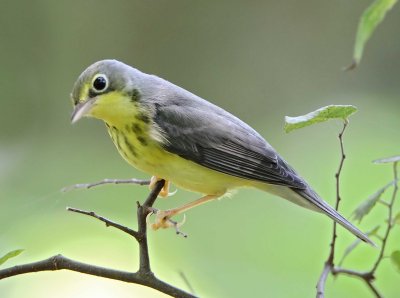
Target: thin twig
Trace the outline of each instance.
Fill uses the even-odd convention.
[[[371,280],[370,282],[366,282],[367,286],[368,286],[375,296],[377,298],[383,298],[382,294],[381,294],[372,282]]]
[[[120,230],[134,237],[138,240],[139,236],[137,232],[125,226],[119,224],[108,219],[98,215],[95,213],[91,211],[86,211],[70,207],[66,207],[67,211],[69,211],[86,215],[93,217],[105,223],[107,227],[111,226]]]
[[[339,134],[338,138],[339,138],[341,157],[339,165],[339,167],[336,174],[335,173],[336,185],[336,197],[335,210],[338,211],[340,202],[341,201],[340,190],[340,177],[346,157],[344,150],[343,137],[343,135],[348,124],[347,118],[344,122],[342,131]],[[337,236],[337,224],[334,220],[333,225],[333,234],[331,243],[332,265],[333,265],[335,251],[335,247]]]
[[[388,215],[387,226],[386,231],[383,238],[382,239],[382,243],[379,255],[373,267],[370,272],[374,274],[382,260],[384,255],[387,242],[390,232],[393,227],[393,208],[395,200],[397,195],[398,187],[398,179],[397,166],[397,162],[394,162],[393,165],[393,191],[391,199],[387,206],[388,208]]]
[[[373,273],[369,271],[367,272],[356,271],[354,270],[337,267],[334,267],[331,272],[335,276],[342,274],[358,278],[364,281],[367,286],[368,286],[375,296],[377,298],[381,298],[383,297],[374,284],[375,277]]]
[[[191,294],[196,295],[195,291],[188,279],[183,271],[179,271],[179,274],[185,283],[189,290]]]
[[[150,184],[150,180],[144,180],[132,178],[133,179],[106,179],[99,181],[91,183],[76,184],[62,188],[60,192],[68,192],[72,190],[79,189],[87,189],[103,185],[110,184],[129,184],[144,185],[148,185]]]
[[[68,270],[96,276],[118,280],[126,282],[139,284],[147,286],[174,297],[185,298],[194,298],[195,296],[162,281],[157,278],[151,270],[147,239],[147,227],[146,218],[150,211],[159,193],[164,186],[165,180],[161,180],[156,183],[143,205],[137,203],[138,207],[137,212],[138,230],[136,231],[105,218],[93,212],[72,208],[67,208],[68,211],[90,216],[104,222],[107,226],[111,226],[120,230],[134,237],[137,241],[139,245],[139,257],[140,261],[139,270],[134,273],[107,268],[101,267],[95,265],[82,263],[74,260],[69,259],[61,255],[57,255],[44,260],[32,263],[14,266],[0,270],[0,280],[17,275],[43,271]]]
[[[320,276],[316,286],[317,291],[316,298],[324,298],[325,286],[328,275],[331,273],[334,266],[335,247],[336,243],[337,235],[337,226],[336,222],[333,222],[333,230],[332,239],[330,245],[330,251],[327,259],[324,265],[323,270]],[[348,124],[348,120],[346,118],[344,121],[343,127],[341,131],[338,136],[340,144],[341,157],[338,169],[335,175],[336,183],[336,198],[335,209],[338,210],[341,198],[340,195],[340,177],[346,156],[344,150],[343,139],[343,135]]]

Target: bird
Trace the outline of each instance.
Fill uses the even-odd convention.
[[[363,241],[373,245],[369,237],[347,220],[319,196],[312,188],[276,151],[259,133],[234,115],[206,100],[172,83],[157,76],[145,73],[118,60],[108,59],[94,62],[80,74],[73,87],[71,95],[73,106],[71,122],[75,123],[83,117],[90,117],[102,120],[105,124],[112,140],[120,154],[130,165],[152,176],[150,187],[154,187],[156,182],[162,179],[166,181],[159,196],[168,197],[170,182],[180,188],[202,194],[200,198],[183,206],[166,210],[157,210],[155,222],[151,225],[154,230],[171,227],[172,217],[204,203],[220,198],[242,187],[252,187],[285,199],[300,206],[326,215]]]

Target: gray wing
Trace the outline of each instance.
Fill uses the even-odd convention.
[[[167,141],[161,145],[168,151],[206,167],[226,174],[248,179],[300,189],[306,189],[307,185],[261,136],[245,123],[222,109],[190,93],[183,97],[174,96],[174,99],[166,99],[162,105],[159,100],[155,103],[154,122],[162,131]],[[191,100],[186,100],[189,94]]]

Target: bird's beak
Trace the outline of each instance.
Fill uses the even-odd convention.
[[[93,106],[97,98],[95,97],[94,97],[79,103],[76,105],[75,106],[73,112],[71,116],[71,123],[73,124],[89,113]]]

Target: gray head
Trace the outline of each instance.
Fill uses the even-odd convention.
[[[108,59],[96,62],[83,71],[75,83],[71,95],[74,104],[84,101],[91,97],[117,90],[124,91],[134,84],[134,79],[133,75],[141,73],[132,67],[117,60]]]
[[[139,94],[137,87],[144,74],[128,65],[116,60],[102,60],[95,63],[88,67],[78,78],[74,85],[71,95],[74,107],[72,118],[72,122],[75,122],[84,116],[90,116],[105,120],[112,114],[119,110],[129,108],[126,103],[138,100]]]

